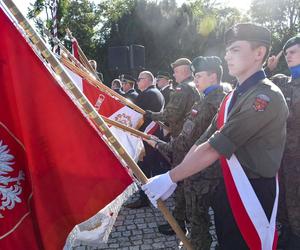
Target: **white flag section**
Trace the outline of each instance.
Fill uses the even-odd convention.
[[[141,114],[126,106],[114,98],[108,97],[108,95],[96,88],[93,89],[98,92],[95,101],[91,100],[90,95],[91,89],[85,91],[87,86],[84,85],[89,83],[84,80],[77,74],[65,67],[65,68],[73,80],[80,89],[87,97],[98,112],[98,113],[107,117],[112,120],[116,121],[130,127],[134,128],[138,128],[143,117]],[[144,149],[143,143],[141,138],[132,135],[128,133],[121,129],[111,126],[110,130],[126,150],[131,157],[137,162],[141,153]],[[118,105],[114,105],[110,102],[118,102]],[[107,106],[111,109],[108,112]],[[105,107],[103,107],[105,103]]]

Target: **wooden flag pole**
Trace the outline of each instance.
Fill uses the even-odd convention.
[[[86,57],[78,43],[75,37],[74,38],[70,30],[67,27],[66,32],[71,39],[75,40],[76,44],[77,42],[78,51],[79,55],[82,60],[83,65],[96,77],[99,82],[101,82],[100,78],[98,76],[96,71],[90,64],[87,57]]]
[[[104,121],[108,124],[114,126],[132,134],[135,136],[144,138],[149,140],[152,139],[151,135],[149,135],[145,133],[131,127],[129,127],[119,122],[115,121],[103,116],[101,116]]]
[[[103,120],[90,103],[72,81],[59,62],[49,49],[46,46],[43,41],[38,35],[12,1],[13,0],[3,0],[3,2],[18,22],[21,27],[23,28],[27,35],[35,46],[52,67],[55,73],[61,78],[64,85],[67,91],[68,91],[75,97],[82,108],[82,110],[102,133],[106,136],[108,140],[113,147],[119,154],[122,157],[139,181],[144,184],[149,180],[147,178],[134,161],[122,146],[113,135]],[[184,233],[168,209],[162,201],[158,199],[158,207],[177,235],[187,249],[192,249],[192,245],[186,237]]]

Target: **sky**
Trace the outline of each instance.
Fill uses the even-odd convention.
[[[245,12],[249,9],[251,2],[251,0],[220,0],[222,1],[227,5],[229,6],[238,8],[241,12]],[[35,1],[33,0],[13,0],[14,2],[24,15],[25,14],[27,13],[27,9],[29,5],[29,3],[33,3]],[[182,5],[182,4],[187,1],[183,0],[177,0],[178,5]],[[98,3],[102,0],[92,0],[96,3]]]

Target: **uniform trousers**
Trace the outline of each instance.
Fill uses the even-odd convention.
[[[217,188],[216,192],[213,198],[212,204],[215,215],[215,223],[217,236],[220,249],[225,250],[240,250],[249,249],[246,244],[241,234],[233,216],[232,212],[226,192],[224,181],[225,180],[221,180]],[[250,182],[265,212],[268,219],[270,220],[273,208],[276,192],[276,182],[275,177],[271,178],[264,178],[250,179]]]

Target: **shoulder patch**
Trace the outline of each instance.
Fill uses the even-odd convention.
[[[181,87],[176,87],[176,90],[175,88],[176,92],[180,92],[181,91]]]
[[[253,104],[253,109],[254,107],[255,111],[259,111],[260,112],[265,110],[268,105],[270,101],[270,97],[266,96],[268,95],[262,94],[260,94],[255,97],[255,100]]]

